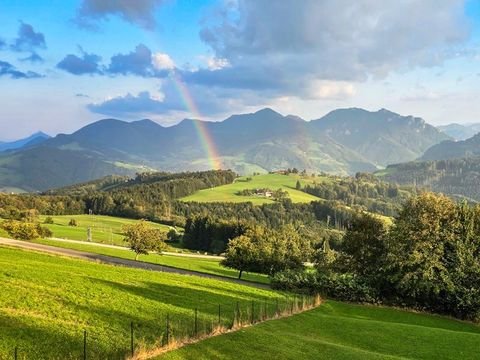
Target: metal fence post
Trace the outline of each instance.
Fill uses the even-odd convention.
[[[84,335],[83,352],[83,360],[87,360],[87,332],[88,331],[84,330]]]
[[[17,360],[18,358],[18,347],[15,347],[14,352],[14,359]]]
[[[251,308],[251,324],[255,323],[254,322],[254,302],[252,299]]]
[[[169,320],[169,316],[167,313],[166,324],[166,345],[170,344],[169,343],[170,327]]]
[[[194,334],[196,338],[198,335],[198,310],[199,309],[195,308],[194,323]]]
[[[134,327],[133,320],[130,325],[131,341],[130,345],[131,349],[131,355],[133,358],[134,354]]]
[[[221,306],[219,303],[218,308],[218,327],[222,326],[221,325]]]

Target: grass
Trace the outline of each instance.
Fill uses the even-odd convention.
[[[130,346],[130,323],[134,322],[135,344],[136,348],[142,344],[153,345],[164,335],[167,313],[173,334],[192,329],[194,309],[198,308],[199,323],[202,328],[218,322],[218,305],[222,310],[221,323],[230,322],[238,300],[242,310],[252,302],[283,300],[285,296],[277,292],[210,279],[111,266],[4,247],[0,247],[0,280],[2,287],[0,294],[0,359],[13,358],[14,348],[18,347],[20,359],[82,359],[83,341],[83,331],[87,329],[88,359],[123,358]]]
[[[63,215],[61,216],[51,216],[55,224],[43,224],[52,231],[54,237],[83,241],[87,241],[87,229],[91,227],[92,241],[102,243],[120,245],[124,246],[122,231],[122,225],[131,224],[139,220],[128,219],[108,216],[96,215]],[[149,222],[153,226],[167,232],[172,228],[170,226]],[[70,219],[75,219],[78,226],[68,226]],[[41,216],[39,221],[43,222],[47,216]]]
[[[475,325],[437,316],[414,313],[381,307],[354,305],[329,301],[318,308],[292,317],[268,322],[236,332],[208,339],[169,353],[159,358],[167,360],[206,359],[254,359],[258,360],[267,359],[377,359],[479,359],[478,346],[480,342],[480,327]]]
[[[221,260],[190,257],[185,257],[166,255],[150,254],[148,255],[140,255],[138,260],[150,263],[162,265],[204,273],[212,274],[232,278],[238,278],[238,272],[234,270],[222,267],[219,263]],[[127,259],[133,260],[136,257],[134,251],[101,247],[94,244],[82,244],[70,243],[44,239],[45,240],[35,240],[35,242],[47,245],[77,250]],[[263,283],[269,283],[268,277],[264,275],[252,273],[244,273],[241,278],[248,281]]]
[[[277,174],[264,174],[262,175],[251,176],[252,181],[246,181],[247,177],[240,177],[232,184],[225,185],[199,191],[189,196],[179,199],[184,201],[209,202],[251,202],[256,205],[275,202],[272,200],[264,197],[254,196],[247,196],[237,195],[236,193],[242,190],[247,189],[268,188],[272,190],[282,189],[288,192],[291,200],[296,203],[304,203],[319,200],[319,198],[295,189],[297,180],[301,183],[302,186],[308,183],[323,181],[325,179],[319,176],[315,178],[296,174],[285,175]]]

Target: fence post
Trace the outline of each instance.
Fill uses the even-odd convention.
[[[169,314],[167,314],[166,321],[166,345],[168,345],[169,344],[170,330],[169,318]]]
[[[130,344],[131,355],[133,358],[134,354],[134,327],[133,320],[130,325],[131,325],[130,328],[131,341]]]
[[[279,314],[279,306],[278,297],[276,300],[276,306],[275,315],[278,316]]]
[[[194,324],[194,334],[196,338],[198,335],[198,309],[196,308],[195,307]]]
[[[239,324],[241,320],[240,318],[241,314],[240,313],[240,308],[238,300],[237,302],[237,310],[236,308],[237,312],[236,318],[237,322],[237,326]]]
[[[83,352],[83,360],[86,360],[87,358],[87,332],[88,331],[84,330],[84,335]]]
[[[15,347],[14,352],[14,359],[17,360],[18,358],[18,347]]]
[[[254,322],[254,310],[255,312],[254,306],[254,302],[252,299],[251,310],[251,324],[255,323]]]
[[[218,308],[218,326],[220,329],[221,323],[221,306],[219,303]]]
[[[268,316],[267,307],[267,301],[265,298],[264,305],[264,313],[263,320],[267,320]]]

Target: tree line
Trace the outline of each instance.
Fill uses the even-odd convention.
[[[320,292],[343,300],[381,303],[403,306],[451,315],[459,318],[480,321],[480,206],[471,206],[465,203],[458,203],[445,196],[432,193],[424,193],[407,201],[389,228],[381,220],[364,213],[360,213],[353,217],[337,250],[331,248],[327,237],[315,252],[314,261],[316,268],[315,272],[295,271],[277,272],[273,279],[273,283],[277,288],[302,291]]]

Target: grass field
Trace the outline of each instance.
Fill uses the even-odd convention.
[[[152,254],[148,255],[140,255],[138,260],[146,262],[205,273],[213,274],[231,278],[237,278],[239,272],[220,266],[219,261],[221,260],[199,258]],[[35,240],[35,242],[47,245],[83,251],[122,258],[133,260],[136,257],[134,252],[125,250],[101,247],[93,244],[79,244],[62,242],[44,239],[42,240]],[[252,273],[243,273],[242,279],[249,281],[264,283],[269,283],[268,277],[264,275]]]
[[[45,224],[53,233],[53,237],[84,241],[87,241],[87,230],[90,226],[92,235],[92,241],[102,243],[121,245],[125,245],[123,240],[122,229],[123,225],[135,223],[137,220],[98,215],[64,215],[60,216],[51,216],[55,224]],[[171,227],[165,225],[154,223],[149,224],[164,231],[169,231]],[[75,219],[78,226],[68,226],[70,219]],[[41,215],[40,220],[42,224],[46,217]]]
[[[88,347],[88,359],[122,358],[130,346],[130,323],[134,322],[135,347],[142,343],[152,345],[165,334],[165,316],[169,315],[172,336],[182,330],[192,328],[194,309],[198,308],[199,325],[206,327],[218,321],[218,305],[222,308],[221,323],[231,321],[238,300],[241,309],[245,309],[253,301],[260,303],[277,299],[283,300],[285,296],[277,292],[192,276],[187,276],[118,267],[13,249],[0,247],[0,280],[2,287],[0,294],[0,359],[13,359],[14,348],[18,347],[19,359],[82,359],[83,343],[83,331],[87,329]]]
[[[281,360],[290,359],[300,360],[305,359],[473,359],[479,359],[480,327],[474,325],[436,316],[419,314],[379,307],[354,305],[329,301],[318,308],[292,317],[268,322],[233,333],[208,339],[199,343],[185,347],[160,357],[166,360],[208,359],[257,360],[277,359]]]
[[[319,182],[325,179],[321,177],[303,177],[299,175],[292,174],[288,175],[274,174],[264,174],[262,175],[251,176],[252,181],[246,181],[247,177],[238,178],[234,183],[213,188],[201,190],[189,196],[182,198],[183,201],[210,202],[251,202],[256,205],[260,205],[266,203],[271,203],[274,201],[267,198],[255,196],[244,196],[235,194],[243,189],[254,189],[267,188],[274,190],[281,189],[288,192],[291,200],[297,203],[314,201],[320,199],[314,196],[295,189],[297,180],[299,180],[302,186],[308,183],[315,181]]]

